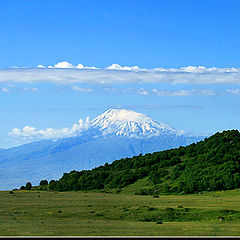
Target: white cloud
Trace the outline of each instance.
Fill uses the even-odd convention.
[[[72,89],[76,91],[89,93],[94,91],[93,90],[92,88],[83,88],[76,86],[72,86]]]
[[[76,68],[78,68],[78,69],[83,69],[86,68],[83,64],[78,64],[76,67]],[[87,68],[89,68],[87,67]],[[94,67],[93,68],[94,68]]]
[[[190,90],[180,90],[176,91],[173,91],[171,94],[171,96],[188,96],[192,95],[192,91]]]
[[[178,132],[177,130],[177,135],[184,135],[185,133],[185,131],[183,130],[179,130]]]
[[[78,69],[97,69],[97,68],[93,66],[92,67],[84,66],[83,64],[79,64],[75,67]]]
[[[71,63],[64,61],[62,62],[58,62],[60,63],[55,64],[53,68],[73,68],[73,65]],[[50,68],[53,66],[49,66]]]
[[[5,93],[13,92],[11,93],[16,92],[37,92],[38,90],[38,88],[34,87],[20,87],[16,88],[16,86],[12,85],[7,85],[7,87],[3,86],[5,87],[0,87],[0,92],[7,92]]]
[[[139,70],[139,67],[137,66],[133,66],[131,67],[127,66],[123,66],[123,67],[118,64],[113,64],[107,67],[106,68],[106,69],[113,70]]]
[[[189,72],[202,72],[206,71],[206,68],[203,66],[193,67],[195,66],[188,66],[186,67],[182,67],[181,66],[180,71]]]
[[[142,88],[140,88],[140,91],[139,89],[138,94],[143,95],[148,95],[149,93],[149,92]]]
[[[161,68],[147,69],[143,69],[136,66],[132,67],[128,67],[126,66],[122,67],[118,64],[114,64],[104,69],[100,69],[93,67],[87,67],[80,64],[76,66],[68,62],[62,61],[53,66],[49,66],[45,69],[43,65],[40,65],[36,68],[18,68],[0,69],[0,83],[12,83],[21,82],[28,83],[51,82],[63,84],[83,83],[90,84],[115,84],[138,83],[157,83],[180,84],[240,84],[240,68],[208,68],[201,66],[196,67],[192,66],[177,68],[171,68],[167,69]]]
[[[118,89],[117,88],[109,87],[105,87],[104,89],[105,91],[110,93],[114,93],[118,92]]]
[[[24,86],[23,91],[28,92],[37,92],[38,90],[39,89],[35,87],[33,88],[25,87]]]
[[[154,88],[152,91],[153,93],[158,95],[159,96],[187,96],[198,95],[213,96],[215,95],[214,91],[206,89],[200,90],[194,90],[196,89],[188,90],[184,90],[184,89],[173,91],[159,90]]]
[[[37,66],[37,68],[46,68],[46,66],[40,64],[40,65]]]
[[[5,87],[2,87],[0,90],[4,92],[9,92],[9,89]]]
[[[53,66],[49,65],[51,66],[48,66],[48,68],[65,69],[98,69],[95,67],[89,67],[82,65],[84,64],[79,64],[76,66],[75,66],[72,64],[66,61],[61,61],[63,62],[59,62]],[[37,68],[44,68],[46,67],[42,65],[38,65]]]
[[[201,90],[197,92],[198,91],[196,91],[198,95],[212,96],[216,95],[215,94],[215,92],[211,90],[205,89],[203,90]]]
[[[227,92],[231,94],[238,95],[240,94],[240,89],[227,89]]]
[[[9,136],[20,139],[27,140],[31,140],[50,139],[54,139],[68,137],[72,137],[83,131],[88,128],[89,124],[89,117],[87,117],[85,121],[81,119],[70,128],[64,128],[60,129],[48,128],[43,130],[39,130],[34,127],[28,126],[23,127],[22,129],[16,128],[12,129],[12,131],[8,133]]]

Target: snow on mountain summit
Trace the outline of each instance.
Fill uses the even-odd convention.
[[[176,130],[173,129],[166,124],[151,119],[151,118],[144,114],[129,110],[123,109],[110,109],[108,110],[91,121],[91,127],[97,128],[101,131],[103,135],[113,134],[118,136],[137,137],[148,137],[157,136],[163,133],[176,133]]]

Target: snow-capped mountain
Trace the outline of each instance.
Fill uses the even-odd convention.
[[[78,170],[89,169],[123,158],[132,157],[141,153],[143,154],[184,146],[204,139],[204,137],[193,137],[178,134],[178,132],[164,123],[153,120],[144,114],[124,109],[110,109],[92,120],[86,130],[78,132],[76,136],[67,138],[44,140],[0,151],[0,190],[5,190],[17,188],[29,181],[34,185],[39,184],[40,180],[45,179],[49,180],[54,179],[59,179],[64,172],[68,172],[72,170]]]
[[[90,126],[96,128],[100,130],[104,136],[109,134],[113,134],[117,136],[136,137],[136,138],[141,137],[150,137],[157,136],[161,134],[177,134],[177,131],[172,128],[166,124],[162,122],[160,122],[153,120],[149,117],[144,114],[135,112],[130,110],[122,109],[110,109],[105,112],[92,120]]]

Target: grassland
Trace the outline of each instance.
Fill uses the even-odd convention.
[[[0,236],[240,236],[240,190],[236,190],[217,192],[207,192],[200,194],[178,195],[141,196],[132,194],[129,189],[124,189],[121,193],[111,192],[60,192],[38,191],[0,191]]]

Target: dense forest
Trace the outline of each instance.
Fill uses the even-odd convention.
[[[50,181],[48,187],[51,190],[60,191],[83,190],[88,190],[116,188],[120,189],[141,179],[146,178],[148,182],[152,184],[153,188],[143,189],[136,194],[177,193],[194,193],[204,191],[222,190],[240,188],[240,133],[236,130],[229,130],[218,133],[197,143],[194,143],[186,147],[181,147],[174,149],[143,155],[117,160],[110,164],[107,163],[103,166],[98,167],[91,170],[76,171],[74,170],[69,173],[64,173],[61,179],[57,181],[53,180]]]

